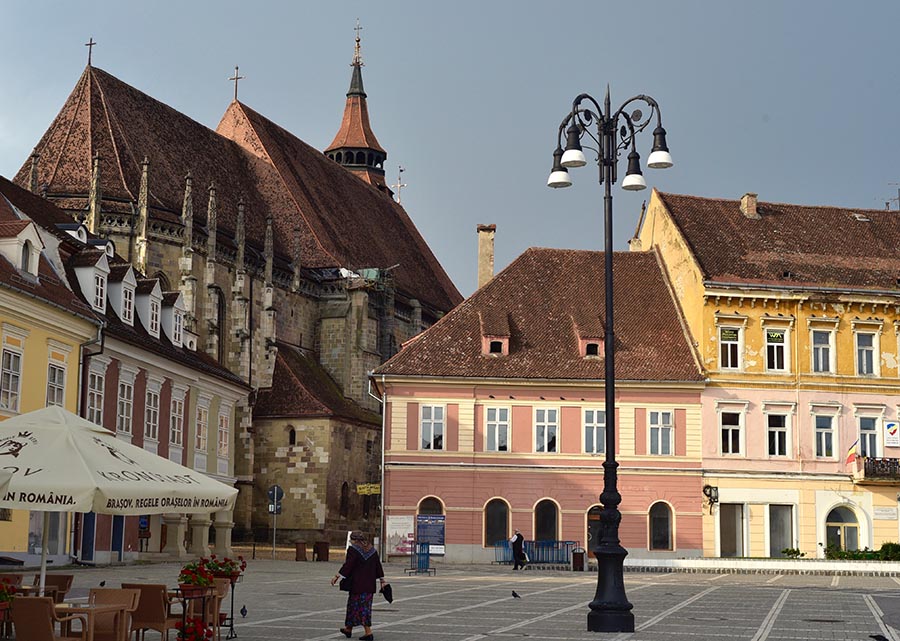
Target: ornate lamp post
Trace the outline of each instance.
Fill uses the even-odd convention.
[[[597,589],[588,614],[588,632],[634,632],[634,616],[624,588],[623,564],[627,551],[621,546],[618,533],[621,516],[618,508],[622,498],[617,488],[617,463],[615,459],[615,376],[614,361],[612,200],[611,187],[617,180],[617,164],[620,154],[628,150],[628,165],[622,188],[634,192],[647,188],[640,167],[640,157],[635,148],[635,137],[648,126],[655,115],[657,125],[653,132],[653,146],[647,165],[652,168],[667,168],[674,165],[666,143],[666,131],[662,126],[659,106],[653,98],[643,95],[632,97],[612,112],[608,86],[603,106],[588,94],[580,94],[574,99],[571,111],[560,124],[552,171],[548,180],[548,187],[559,188],[572,186],[567,169],[587,165],[581,142],[585,137],[597,147],[585,146],[596,152],[600,183],[604,184],[605,276],[605,323],[604,346],[605,368],[605,414],[607,418],[605,437],[604,488],[599,498],[603,508],[600,514],[600,538],[594,551],[599,565]],[[627,110],[641,102],[650,109],[646,119],[640,109]],[[565,132],[566,147],[561,148]]]

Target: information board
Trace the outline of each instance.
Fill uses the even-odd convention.
[[[413,549],[415,537],[415,517],[412,515],[388,515],[386,518],[386,532],[385,532],[387,544],[386,548],[389,555],[410,555]]]
[[[435,555],[444,555],[445,551],[445,515],[417,515],[416,532],[416,543],[430,543],[430,554]]]
[[[900,447],[900,424],[896,421],[884,421],[884,443],[886,447]]]

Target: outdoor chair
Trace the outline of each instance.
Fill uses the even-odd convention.
[[[87,625],[86,615],[56,616],[53,599],[49,597],[16,597],[12,603],[11,612],[17,641],[40,641],[79,640],[84,641]],[[81,621],[81,629],[77,636],[63,636],[55,634],[55,624],[69,624],[75,620]]]
[[[117,613],[95,614],[93,635],[94,641],[127,641],[130,636],[132,619],[139,603],[140,591],[136,589],[96,588],[91,588],[88,602],[92,605],[122,605],[126,607],[124,616]]]
[[[169,600],[166,584],[123,583],[121,588],[138,590],[140,594],[137,607],[133,614],[130,627],[131,631],[136,633],[135,639],[143,639],[146,629],[157,631],[167,641],[169,630],[176,630],[176,624],[181,623],[181,616],[172,616],[171,611],[171,605],[178,600]]]
[[[189,602],[188,616],[195,618],[203,618],[209,626],[213,628],[214,633],[217,639],[221,639],[221,614],[220,616],[221,605],[227,596],[231,587],[231,583],[229,578],[214,578],[214,591],[206,600],[206,612],[204,617],[201,611],[203,600],[193,600]]]
[[[74,576],[71,574],[45,574],[45,586],[55,588],[55,592],[52,596],[55,603],[62,603],[67,593],[71,588]],[[39,586],[40,582],[40,574],[35,574],[33,584],[35,586]]]

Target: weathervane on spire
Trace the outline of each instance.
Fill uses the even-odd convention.
[[[91,67],[92,55],[92,49],[97,43],[93,41],[92,36],[87,44],[86,42],[84,46],[87,46],[89,50],[87,65]]]
[[[399,172],[398,175],[398,180],[396,184],[389,186],[393,189],[396,189],[397,195],[397,203],[401,205],[401,192],[402,188],[407,187],[407,184],[402,182],[402,174],[405,170],[403,167],[398,165]]]
[[[239,75],[239,67],[235,65],[235,71],[234,76],[227,80],[234,82],[234,101],[238,101],[238,84],[239,80],[246,78]]]
[[[357,18],[357,23],[354,29],[356,31],[355,48],[353,60],[350,66],[364,66],[361,56],[361,48],[360,44],[361,42],[360,31],[363,29],[361,28],[359,18]]]

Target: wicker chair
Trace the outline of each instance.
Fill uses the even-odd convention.
[[[16,597],[12,603],[11,612],[16,634],[17,641],[70,641],[79,640],[84,641],[87,624],[87,619],[85,615],[75,615],[59,617],[55,614],[54,602],[51,597]],[[79,620],[81,624],[81,630],[78,636],[60,636],[55,633],[55,623],[70,623],[74,620]]]
[[[142,639],[147,628],[161,633],[163,639],[168,640],[168,631],[176,629],[176,624],[181,623],[181,616],[172,616],[171,611],[171,606],[174,601],[170,600],[167,593],[167,588],[165,584],[122,583],[122,589],[137,589],[140,593],[137,608],[132,616],[131,631],[137,633],[138,637]]]
[[[67,593],[71,588],[74,576],[71,574],[45,574],[45,586],[55,588],[52,598],[53,598],[55,603],[62,603]],[[39,586],[40,580],[40,574],[34,574],[33,586]]]
[[[117,613],[97,613],[95,617],[93,635],[94,641],[127,641],[130,636],[132,619],[139,603],[140,591],[136,589],[92,588],[89,594],[89,604],[94,605],[120,605],[125,606],[124,616]]]

